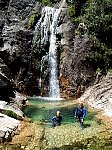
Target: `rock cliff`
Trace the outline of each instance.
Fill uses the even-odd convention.
[[[98,83],[97,84],[97,79],[95,83],[93,83],[95,84],[86,89],[85,93],[79,98],[79,102],[80,101],[86,100],[89,104],[90,105],[95,108],[97,108],[103,110],[104,113],[109,116],[112,116],[112,84],[111,86],[112,80],[112,73],[110,72],[108,72],[106,76],[104,76],[100,79]]]
[[[4,65],[8,66],[7,67],[7,70],[8,76],[6,76],[9,80],[13,80],[13,82],[15,86],[14,87],[20,92],[27,93],[28,91],[30,96],[30,91],[28,86],[27,84],[32,82],[32,76],[31,69],[33,70],[31,66],[32,62],[31,61],[31,45],[33,36],[32,35],[32,30],[29,30],[28,27],[28,19],[34,10],[37,5],[35,0],[21,0],[23,1],[9,0],[11,1],[5,0],[7,1],[1,1],[1,5],[0,14],[1,12],[0,19],[1,17],[0,27],[1,31],[0,32],[1,37],[0,40],[0,57],[3,61]],[[34,82],[35,82],[34,76],[33,78],[33,84],[30,86],[35,86]],[[40,10],[39,9],[39,5],[38,8],[36,11]],[[3,68],[1,65],[0,66]]]
[[[41,5],[34,0],[28,1],[30,0],[20,1],[12,0],[8,1],[1,1],[1,38],[0,53],[0,57],[9,70],[9,78],[13,80],[16,88],[18,91],[28,95],[40,95],[39,86],[39,78],[43,73],[43,88],[46,84],[45,80],[50,76],[48,75],[49,71],[47,71],[49,67],[44,64],[43,68],[43,72],[40,72],[41,65],[41,61],[43,57],[48,51],[49,42],[41,47],[36,43],[36,48],[32,43],[34,39],[34,32],[35,26],[41,16]],[[84,51],[87,55],[92,54],[90,48],[89,44],[89,39],[86,37],[75,37],[75,29],[73,25],[70,21],[67,10],[67,5],[65,1],[62,4],[60,3],[64,10],[61,14],[58,24],[58,33],[57,33],[59,52],[59,71],[60,85],[61,91],[63,97],[71,96],[75,96],[76,94],[77,87],[81,84],[83,79],[86,83],[90,83],[90,79],[94,73],[88,61],[88,57],[83,53]],[[65,78],[64,82],[68,81],[68,87],[64,87],[64,83],[62,83],[63,77]],[[69,91],[69,94],[63,94],[63,91]],[[38,37],[36,40],[39,44],[39,31],[38,33]],[[56,7],[59,7],[56,3]],[[80,52],[83,55],[79,55]],[[43,95],[45,92],[43,90]],[[77,84],[77,80],[79,81]],[[79,71],[82,70],[82,72]]]
[[[0,99],[7,101],[9,101],[10,97],[14,98],[15,96],[14,90],[23,94],[28,95],[38,95],[42,94],[44,97],[46,94],[48,89],[49,71],[49,64],[47,60],[49,45],[49,40],[46,42],[41,41],[41,37],[40,33],[45,34],[39,29],[41,28],[36,28],[36,24],[39,22],[42,17],[42,5],[35,0],[23,0],[19,1],[15,0],[1,0],[0,3]],[[57,26],[56,41],[58,52],[58,74],[60,85],[61,92],[61,96],[69,98],[72,97],[80,97],[87,87],[94,83],[96,75],[94,69],[94,52],[91,47],[91,43],[87,33],[86,29],[82,28],[81,25],[85,26],[81,21],[78,27],[73,25],[70,19],[68,12],[68,6],[65,0],[63,3],[56,3],[55,8],[62,7],[63,10],[58,20]],[[36,32],[36,44],[34,44],[35,30],[38,29],[38,32]],[[47,29],[48,33],[48,39],[50,34],[48,25]],[[42,89],[40,89],[40,76],[41,78],[41,83]],[[42,65],[42,60],[45,60],[43,64]],[[103,95],[100,92],[99,90],[99,95]],[[41,72],[41,68],[43,69]]]

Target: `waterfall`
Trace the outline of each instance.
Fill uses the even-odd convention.
[[[48,60],[49,68],[49,97],[59,98],[60,96],[59,82],[58,77],[57,54],[57,41],[56,36],[58,28],[58,24],[60,17],[60,13],[61,15],[62,8],[56,9],[57,8],[47,7],[43,7],[42,12],[42,16],[38,22],[37,23],[36,27],[35,28],[34,39],[33,41],[35,45],[36,41],[36,36],[38,36],[38,32],[40,32],[41,37],[40,42],[41,47],[49,42],[50,43],[49,48]]]
[[[56,28],[58,20],[59,15],[61,11],[60,9],[53,9],[52,14],[52,20],[50,28],[51,35],[50,40],[49,54],[49,58],[50,74],[50,85],[49,83],[50,87],[49,96],[52,97],[60,97],[59,82],[57,75],[58,74],[57,61],[57,52],[56,37]]]

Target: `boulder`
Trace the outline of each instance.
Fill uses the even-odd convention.
[[[112,83],[111,85],[112,81],[112,73],[110,72],[108,72],[107,75],[102,77],[102,79],[100,79],[100,82],[96,84],[96,81],[95,84],[90,87],[88,87],[84,93],[78,100],[80,101],[87,100],[87,101],[89,104],[90,105],[95,108],[97,108],[103,110],[106,115],[111,116],[112,116]]]
[[[12,104],[8,105],[10,104],[6,104],[8,103],[4,101],[0,101],[0,111],[3,113],[6,113],[8,115],[7,113],[9,112],[5,111],[7,112],[4,111],[7,110],[9,111],[13,113],[14,112],[15,113],[14,116],[15,118],[19,118],[17,117],[22,118],[23,118],[23,113],[20,109],[17,103],[15,104],[10,105]],[[13,116],[13,115],[11,116],[12,118]],[[10,116],[10,112],[9,114]],[[15,115],[16,114],[16,117]]]
[[[0,121],[1,119],[0,128],[0,143],[3,142],[7,141],[11,141],[12,137],[13,135],[14,137],[14,135],[19,127],[20,127],[20,122],[17,120],[12,118],[0,113]]]

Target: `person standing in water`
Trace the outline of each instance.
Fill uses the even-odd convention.
[[[57,111],[55,116],[51,119],[52,123],[52,127],[59,126],[61,125],[62,117],[60,114],[60,111]]]
[[[84,119],[86,115],[87,112],[85,107],[84,106],[82,102],[80,105],[81,106],[78,106],[75,110],[75,116],[78,120],[81,126],[82,128],[84,124]]]

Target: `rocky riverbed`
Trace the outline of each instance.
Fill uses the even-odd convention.
[[[28,123],[24,122],[23,124],[24,124],[22,129],[20,133],[13,138],[12,142],[9,143],[4,145],[0,145],[0,150],[11,150],[15,149],[18,150],[22,149],[27,150],[69,150],[67,149],[74,150],[84,149],[93,150],[100,150],[98,149],[106,150],[110,150],[112,147],[112,129],[104,125],[93,125],[90,127],[88,127],[83,130],[79,127],[79,124],[73,126],[69,125],[63,125],[59,127],[54,128],[50,128],[46,127],[45,126],[44,124],[34,123]]]

